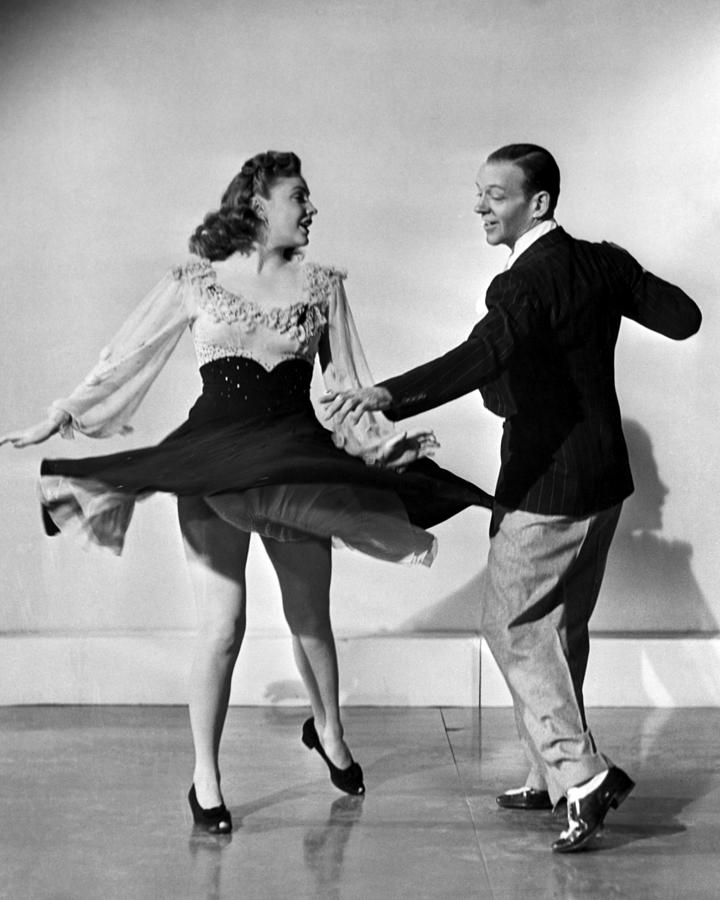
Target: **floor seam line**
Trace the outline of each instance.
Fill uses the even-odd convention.
[[[441,720],[453,763],[459,783],[462,789],[463,800],[467,808],[472,826],[482,867],[486,877],[486,881],[491,895],[491,900],[495,900],[496,897],[491,880],[484,851],[481,844],[474,814],[471,805],[468,800],[467,794],[459,768],[456,755],[449,736],[447,723],[445,719],[443,708],[439,708]]]

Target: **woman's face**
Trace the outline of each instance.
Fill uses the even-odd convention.
[[[268,198],[258,197],[267,224],[263,238],[263,243],[266,249],[298,248],[307,245],[309,238],[309,230],[317,210],[310,201],[309,189],[304,179],[300,175],[278,179],[270,189]]]

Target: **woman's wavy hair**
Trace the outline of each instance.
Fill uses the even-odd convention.
[[[219,210],[208,213],[189,239],[189,248],[191,252],[211,260],[223,260],[236,251],[246,254],[251,251],[263,228],[263,222],[251,206],[253,197],[259,195],[267,198],[272,187],[279,179],[301,175],[301,161],[293,152],[280,152],[270,150],[256,155],[245,162],[240,171],[233,179],[222,196]]]

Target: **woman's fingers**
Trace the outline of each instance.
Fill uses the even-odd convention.
[[[20,432],[12,432],[2,436],[0,436],[0,445],[6,444],[10,444],[16,447],[22,447],[27,445],[28,441],[28,431],[24,431]]]
[[[17,448],[23,448],[33,444],[40,443],[47,439],[58,431],[58,425],[53,421],[48,420],[21,431],[10,432],[0,437],[0,446],[7,443]]]

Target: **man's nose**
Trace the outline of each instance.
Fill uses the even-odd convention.
[[[474,212],[480,214],[488,211],[486,199],[484,195],[480,195],[477,200],[474,206]]]

